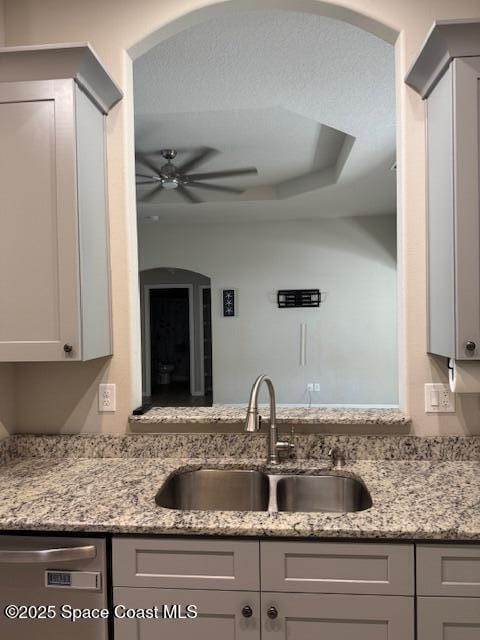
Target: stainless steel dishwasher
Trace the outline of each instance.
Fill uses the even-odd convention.
[[[108,636],[108,619],[99,616],[94,619],[82,618],[72,621],[71,612],[77,610],[74,615],[78,616],[81,610],[87,617],[107,609],[106,558],[106,543],[104,539],[92,538],[1,535],[0,540],[0,639],[5,640],[66,640],[106,640]],[[16,619],[9,619],[8,614]]]

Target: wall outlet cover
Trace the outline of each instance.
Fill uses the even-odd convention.
[[[455,413],[455,394],[451,392],[448,384],[438,383],[428,383],[424,385],[425,393],[425,413]]]
[[[116,384],[99,384],[98,395],[98,412],[115,412],[116,408]]]

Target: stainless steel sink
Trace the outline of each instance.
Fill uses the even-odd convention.
[[[276,485],[277,510],[293,512],[353,512],[365,510],[372,506],[371,497],[365,485],[359,480],[355,478],[326,474],[324,475],[296,475],[284,476],[279,479]]]
[[[269,496],[269,479],[267,475],[259,471],[251,470],[222,470],[203,469],[181,473],[171,476],[156,495],[156,501],[159,506],[168,508],[184,510],[225,510],[264,511],[268,510]]]
[[[182,510],[201,510],[212,511],[223,510],[287,512],[353,512],[368,509],[373,505],[367,488],[360,479],[325,472],[318,475],[268,474],[254,470],[224,469],[201,469],[174,474],[168,479],[156,495],[155,501],[160,507]]]

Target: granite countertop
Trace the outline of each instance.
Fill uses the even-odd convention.
[[[392,425],[397,426],[410,424],[410,419],[404,412],[397,408],[314,408],[277,407],[277,424],[341,424],[364,425]],[[246,407],[223,405],[217,405],[210,407],[154,407],[144,414],[130,416],[130,423],[153,424],[169,423],[174,424],[203,424],[208,423],[241,424],[245,422]],[[259,407],[260,413],[268,418],[269,410],[267,404]]]
[[[365,445],[360,437],[352,438],[344,473],[362,476],[373,498],[373,507],[363,512],[344,514],[319,513],[211,512],[170,510],[157,507],[153,497],[169,475],[181,469],[193,469],[202,466],[264,468],[259,456],[265,441],[243,439],[243,456],[219,455],[209,459],[199,456],[200,438],[195,446],[173,435],[167,448],[162,444],[164,455],[176,449],[178,457],[155,457],[155,453],[142,448],[150,441],[143,436],[119,439],[112,444],[99,438],[103,454],[118,457],[84,457],[95,438],[75,439],[75,452],[66,454],[68,438],[40,439],[32,451],[27,439],[13,440],[12,455],[0,468],[0,530],[70,531],[185,535],[264,536],[454,540],[480,540],[480,479],[479,438],[460,439],[417,439],[408,436],[390,440],[370,437]],[[326,460],[308,458],[284,465],[275,471],[289,470],[318,472],[328,467]],[[369,449],[380,459],[359,459],[358,455]],[[323,440],[314,454],[319,456],[331,442]],[[256,449],[256,457],[251,456],[248,446]],[[342,442],[346,448],[350,441],[346,436]],[[411,459],[385,459],[403,456]],[[222,453],[219,444],[214,454]]]

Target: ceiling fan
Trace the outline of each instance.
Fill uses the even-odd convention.
[[[258,175],[258,169],[251,167],[202,173],[189,173],[195,168],[204,163],[219,152],[210,148],[203,148],[194,156],[178,166],[174,165],[172,161],[177,157],[177,149],[161,149],[159,153],[166,162],[159,166],[152,161],[151,157],[154,153],[136,153],[137,166],[142,167],[141,172],[136,172],[137,185],[156,185],[147,194],[140,198],[140,202],[150,202],[164,190],[176,190],[180,196],[190,203],[199,203],[204,202],[190,189],[199,188],[207,190],[238,194],[243,193],[244,189],[207,183],[202,182],[206,180],[216,179],[246,175]]]

